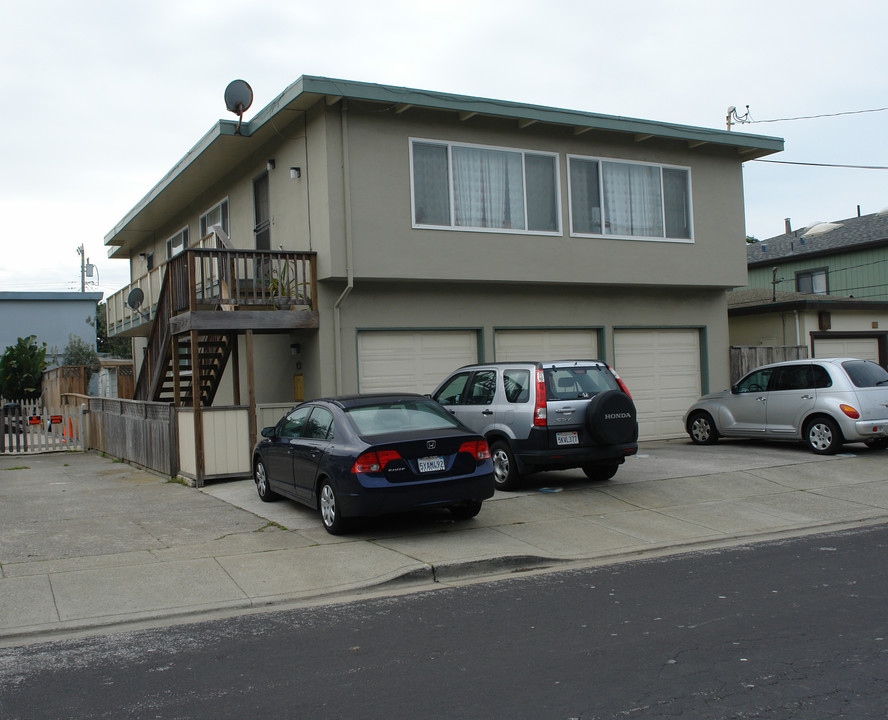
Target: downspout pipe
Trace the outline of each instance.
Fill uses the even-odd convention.
[[[348,100],[344,98],[341,102],[341,132],[342,166],[345,236],[345,256],[347,280],[346,287],[336,301],[333,308],[334,330],[334,349],[336,380],[336,393],[340,395],[343,391],[343,368],[341,326],[341,306],[354,288],[352,221],[350,194],[349,150],[348,139]]]

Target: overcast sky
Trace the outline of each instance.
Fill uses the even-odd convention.
[[[714,3],[710,0],[451,0],[447,2],[254,0],[143,0],[137,3],[89,0],[2,0],[0,15],[0,131],[0,291],[80,290],[80,245],[98,273],[87,289],[113,293],[129,281],[126,261],[108,259],[104,236],[220,118],[234,119],[224,108],[223,91],[232,79],[243,78],[255,93],[247,120],[303,74],[410,87],[721,129],[730,104],[756,121],[858,112],[834,117],[745,124],[735,130],[785,138],[786,150],[770,159],[807,163],[888,166],[887,112],[859,112],[888,107],[885,43],[888,5],[884,0],[779,0]],[[796,227],[870,213],[888,208],[888,171],[751,163],[744,166],[747,233],[762,239],[782,233],[787,216]]]

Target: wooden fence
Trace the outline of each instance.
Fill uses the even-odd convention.
[[[178,434],[174,407],[171,403],[148,402],[109,398],[87,397],[87,411],[84,417],[86,436],[84,449],[94,449],[107,454],[145,467],[171,477],[177,476],[179,472]]]
[[[169,477],[180,476],[195,479],[194,426],[192,408],[175,408],[174,404],[68,394],[63,399],[68,403],[56,411],[41,407],[37,401],[15,403],[16,408],[0,413],[0,421],[9,426],[10,432],[3,434],[0,449],[5,454],[70,450],[94,450],[150,469]],[[199,481],[251,477],[251,444],[254,440],[249,437],[249,406],[203,408],[205,447],[205,476]],[[274,424],[295,404],[291,401],[286,403],[270,403],[256,405],[257,429]]]
[[[731,384],[733,384],[751,370],[766,364],[789,360],[804,359],[808,357],[808,350],[805,345],[799,346],[730,346],[730,362]]]
[[[56,406],[44,405],[40,399],[34,400],[2,400],[0,407],[0,425],[2,429],[0,436],[0,454],[19,454],[77,450],[82,450],[84,433],[81,408],[73,405]]]

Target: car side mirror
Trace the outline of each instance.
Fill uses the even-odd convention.
[[[274,437],[275,433],[275,426],[264,427],[261,431],[261,436],[268,438]]]

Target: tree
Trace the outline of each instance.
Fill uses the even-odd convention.
[[[38,398],[41,394],[42,376],[47,366],[46,357],[46,342],[38,346],[36,336],[32,335],[25,338],[18,338],[16,344],[6,348],[0,360],[0,395],[11,400]]]
[[[70,334],[68,343],[64,349],[62,355],[61,365],[68,366],[81,366],[86,368],[86,379],[88,383],[90,376],[99,369],[99,359],[96,350],[88,343],[78,336]]]
[[[97,336],[97,349],[99,353],[108,355],[115,358],[132,358],[132,350],[131,339],[124,337],[108,337],[107,328],[107,303],[99,303],[97,306],[95,327]]]

